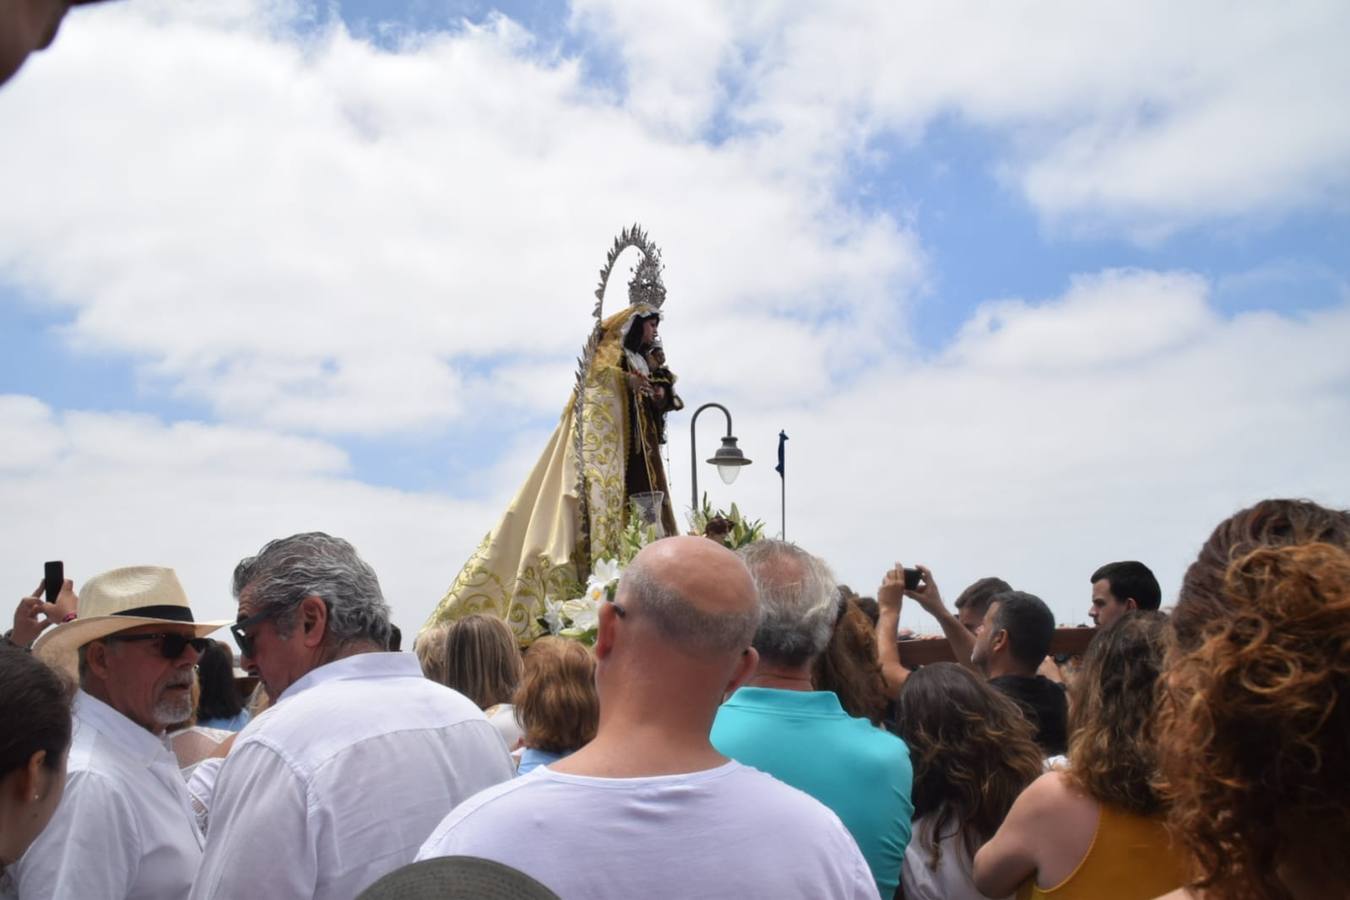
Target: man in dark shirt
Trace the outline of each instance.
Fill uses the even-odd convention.
[[[1053,614],[1042,600],[1031,594],[1018,591],[1008,591],[996,595],[992,600],[976,636],[972,657],[973,664],[985,674],[991,685],[1017,702],[1036,729],[1036,739],[1046,756],[1063,755],[1067,748],[1067,700],[1063,687],[1038,674],[1037,669],[1048,651],[1055,627]]]

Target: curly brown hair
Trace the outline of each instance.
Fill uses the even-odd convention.
[[[1068,778],[1098,802],[1142,816],[1156,815],[1164,808],[1155,786],[1158,767],[1153,724],[1157,683],[1162,670],[1166,642],[1167,616],[1157,611],[1135,611],[1126,614],[1094,636],[1072,688]]]
[[[940,835],[959,830],[965,849],[971,855],[998,830],[1017,795],[1043,772],[1042,754],[1033,737],[1034,730],[1015,703],[962,665],[946,662],[924,666],[910,675],[899,697],[898,731],[909,747],[914,775],[912,794],[915,819],[934,813],[930,866],[935,869],[940,862]]]
[[[884,720],[889,699],[879,660],[873,623],[852,598],[845,598],[826,648],[815,660],[812,682],[816,690],[835,692],[843,708],[850,716],[867,719],[879,727]]]
[[[599,701],[594,682],[595,662],[590,650],[582,644],[565,638],[546,636],[535,641],[525,655],[524,674],[514,698],[516,716],[524,730],[524,742],[527,747],[555,753],[566,753],[578,749],[595,737],[599,719]]]
[[[1173,649],[1159,709],[1160,762],[1172,795],[1171,825],[1197,862],[1194,886],[1231,900],[1288,900],[1292,895],[1279,876],[1279,863],[1313,859],[1318,883],[1350,885],[1350,856],[1343,851],[1350,834],[1350,785],[1343,768],[1350,755],[1350,554],[1340,547],[1315,543],[1252,551],[1229,566],[1222,586],[1223,618],[1205,631],[1199,647]],[[1184,592],[1177,609],[1197,601]]]
[[[1311,501],[1291,499],[1266,499],[1234,514],[1217,526],[1184,576],[1177,605],[1173,613],[1172,626],[1175,637],[1182,649],[1193,649],[1201,643],[1206,628],[1227,618],[1229,611],[1223,587],[1230,563],[1261,547],[1276,547],[1321,542],[1350,550],[1350,511],[1325,508]]]

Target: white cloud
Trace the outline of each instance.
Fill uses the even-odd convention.
[[[203,14],[174,5],[136,3],[71,17],[59,51],[36,60],[0,97],[0,114],[13,138],[0,146],[0,277],[22,280],[32,295],[71,311],[65,337],[78,351],[125,353],[163,389],[207,404],[221,418],[275,428],[371,434],[448,422],[482,406],[478,366],[523,354],[553,367],[574,357],[586,337],[596,271],[615,232],[638,218],[668,254],[671,314],[700,322],[730,308],[803,341],[822,307],[855,342],[871,341],[879,322],[896,327],[895,305],[923,275],[915,238],[895,221],[842,209],[825,186],[766,164],[769,143],[733,142],[717,148],[646,124],[582,81],[578,61],[548,57],[516,24],[501,18],[451,34],[423,35],[397,51],[380,50],[337,27],[300,38],[288,30],[295,7],[260,3]],[[611,283],[607,311],[622,307],[628,259]]]
[[[854,588],[870,593],[893,561],[930,563],[949,599],[975,578],[994,573],[1047,599],[1063,622],[1086,621],[1087,577],[1110,559],[1139,558],[1154,567],[1169,598],[1209,529],[1241,506],[1266,496],[1308,496],[1330,505],[1350,506],[1350,457],[1342,450],[1350,440],[1350,304],[1295,317],[1253,311],[1226,320],[1210,310],[1208,283],[1190,274],[1114,271],[1080,279],[1060,297],[1032,302],[997,302],[979,311],[951,348],[931,359],[899,358],[870,367],[832,397],[799,403],[791,393],[729,402],[742,448],[755,462],[729,490],[706,465],[698,483],[721,506],[733,500],[778,531],[780,482],[773,470],[778,429],[788,432],[788,536],[825,557]],[[689,504],[687,427],[672,428],[672,490],[681,507]],[[700,418],[699,457],[709,456],[724,425],[720,415]],[[916,608],[905,613],[906,624],[931,630],[933,624]],[[1002,326],[991,333],[984,324],[996,318]]]
[[[0,504],[6,511],[5,539],[0,544],[0,568],[9,573],[13,601],[28,588],[29,577],[45,559],[63,559],[77,586],[93,574],[123,565],[156,564],[177,568],[199,618],[234,618],[229,579],[235,564],[270,539],[305,530],[324,530],[349,539],[376,569],[398,624],[406,630],[419,627],[510,494],[497,491],[480,503],[372,487],[348,476],[346,454],[325,443],[262,431],[192,423],[166,424],[150,417],[102,413],[53,413],[29,397],[0,397],[0,430],[9,435],[31,427],[36,413],[63,449],[15,468],[0,467]]]
[[[1214,314],[1207,308],[1204,280],[1192,275],[1111,270],[1098,276],[1077,278],[1065,297],[1055,303],[1036,305],[1017,300],[986,303],[965,324],[948,355],[953,360],[980,368],[1017,368],[1051,373],[1096,366],[1137,365],[1144,356],[1169,352],[1214,324]]]
[[[7,439],[0,443],[0,471],[29,469],[44,464],[64,449],[64,436],[54,423],[49,409],[39,401],[30,397],[0,394],[0,421],[4,422]]]
[[[684,3],[678,9],[703,28],[672,28],[669,4],[624,0],[580,0],[578,21],[623,47],[633,109],[650,116],[651,97],[664,89],[687,93],[664,104],[676,110],[702,110],[705,124],[717,114],[768,129],[803,159],[854,151],[890,131],[917,142],[930,125],[949,119],[997,141],[997,170],[1055,227],[1156,240],[1179,228],[1231,218],[1253,219],[1300,209],[1344,209],[1350,187],[1350,118],[1342,114],[1350,81],[1350,59],[1341,46],[1350,24],[1350,7],[1332,0],[1237,8],[1217,0],[1179,6],[1156,0],[1126,4],[986,3],[975,0],[879,3],[860,0],[823,4]]]

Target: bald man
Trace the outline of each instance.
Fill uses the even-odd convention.
[[[879,896],[866,862],[839,818],[809,796],[725,757],[712,747],[708,736],[720,702],[753,672],[758,657],[750,643],[761,618],[754,585],[743,562],[719,544],[701,537],[672,537],[648,545],[625,571],[614,602],[601,605],[595,650],[601,718],[596,739],[572,755],[528,775],[486,790],[455,808],[421,848],[418,859],[462,854],[487,858],[521,869],[564,897],[610,898],[743,896],[873,898]]]

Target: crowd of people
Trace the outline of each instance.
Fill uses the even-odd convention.
[[[1057,623],[1043,600],[992,575],[969,585],[948,609],[928,568],[886,570],[873,599],[840,589],[825,561],[795,545],[765,539],[734,552],[704,536],[665,537],[641,550],[600,610],[594,646],[544,637],[523,651],[502,619],[476,614],[422,633],[406,655],[374,572],[345,540],[314,532],[273,540],[234,570],[235,622],[198,622],[172,569],[134,565],[62,585],[21,598],[0,654],[0,898],[358,898],[445,896],[586,897],[1030,898],[1280,900],[1350,897],[1350,790],[1340,771],[1350,756],[1350,512],[1294,500],[1266,500],[1226,518],[1203,545],[1167,611],[1154,575],[1139,561],[1110,562],[1090,574],[1090,615],[1098,631],[1078,666],[1061,669],[1047,656]],[[54,37],[73,0],[0,4],[0,84]],[[935,619],[955,661],[907,668],[896,639],[906,597]],[[651,358],[650,380],[677,402],[663,358]],[[228,624],[240,654],[210,637]]]
[[[826,561],[788,542],[759,540],[734,553],[706,536],[667,537],[646,546],[624,571],[615,596],[601,603],[594,646],[548,636],[521,650],[511,629],[494,615],[471,615],[419,635],[412,653],[400,653],[376,575],[347,541],[314,532],[272,541],[235,568],[237,664],[229,646],[208,637],[229,622],[197,622],[173,570],[144,566],[112,570],[44,601],[42,588],[20,601],[0,654],[0,896],[27,898],[419,897],[474,885],[519,897],[1155,898],[1288,900],[1349,894],[1350,793],[1337,765],[1350,756],[1350,513],[1296,500],[1269,500],[1230,516],[1204,544],[1168,611],[1153,573],[1137,561],[1107,564],[1089,576],[1095,634],[1079,666],[1063,671],[1047,655],[1056,622],[1043,600],[991,576],[969,586],[948,611],[930,569],[907,584],[901,566],[886,572],[873,600],[837,586]],[[896,642],[900,606],[908,597],[933,615],[956,660],[906,668]]]

